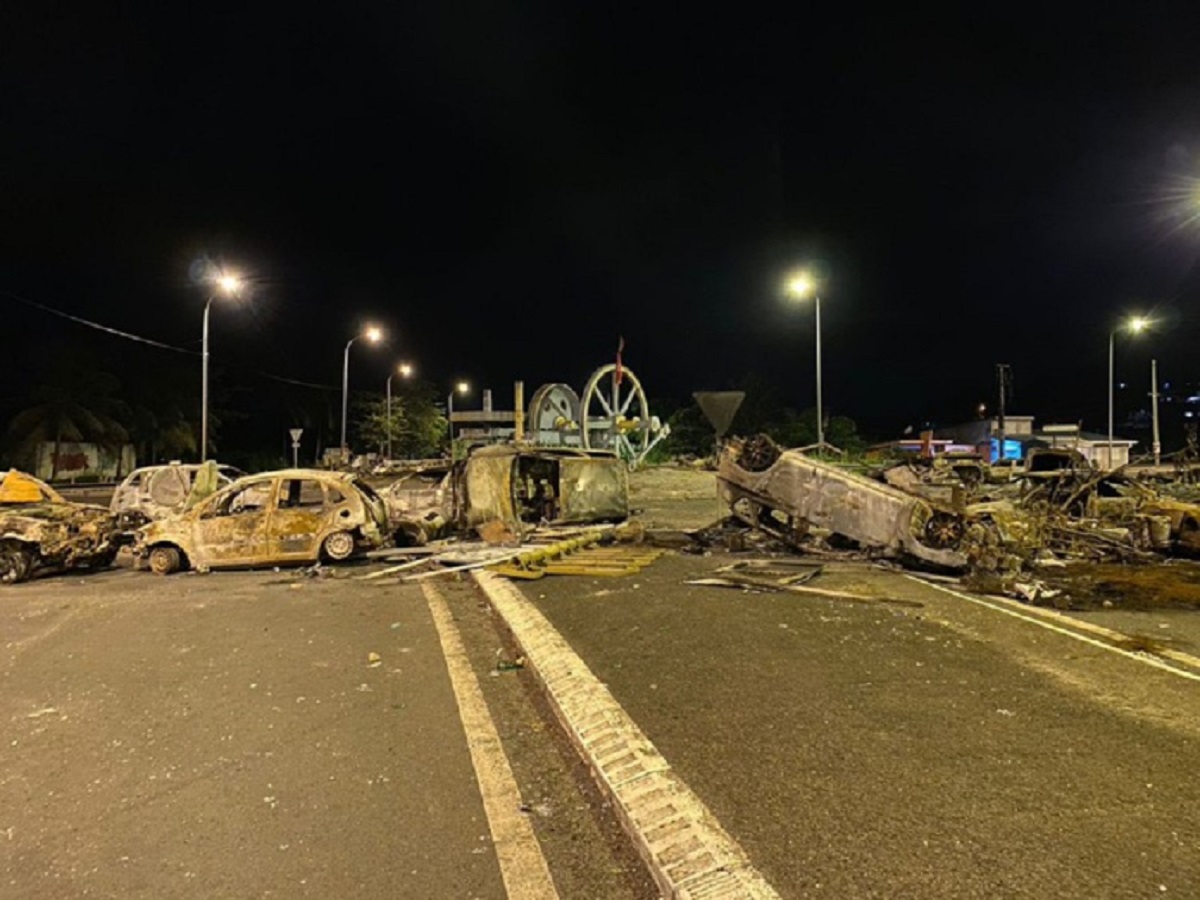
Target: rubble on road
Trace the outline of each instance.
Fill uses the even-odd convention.
[[[971,455],[907,462],[887,467],[871,477],[796,450],[785,450],[762,435],[725,444],[718,465],[718,491],[733,517],[756,531],[805,554],[833,544],[851,544],[861,556],[889,558],[913,568],[960,573],[971,583],[1033,603],[1070,602],[1071,591],[1059,583],[1071,576],[1052,569],[1082,565],[1161,563],[1164,556],[1200,556],[1200,505],[1172,497],[1121,471],[1098,471],[1074,449],[1050,448],[1031,449],[1024,467],[990,467]],[[726,535],[726,544],[732,547],[738,539]]]

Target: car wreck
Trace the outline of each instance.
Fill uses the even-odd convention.
[[[970,533],[982,529],[984,522],[973,522],[965,513],[806,455],[798,450],[782,450],[765,436],[728,442],[719,459],[717,478],[719,496],[737,519],[795,546],[815,527],[849,539],[870,550],[938,568],[965,569],[971,560],[971,543],[978,543],[984,535]]]
[[[63,571],[78,568],[96,568],[110,565],[121,547],[116,517],[103,507],[67,501],[49,485],[30,475],[11,469],[0,480],[0,583],[9,584],[23,581],[41,572]]]
[[[214,491],[231,483],[246,474],[233,467],[209,461],[201,464],[186,464],[175,462],[163,465],[141,467],[134,470],[117,486],[110,502],[110,510],[118,516],[122,527],[131,531],[149,522],[183,511]]]
[[[381,491],[389,511],[390,527],[398,543],[422,543],[453,532],[476,530],[497,535],[519,536],[523,530],[540,525],[558,526],[622,521],[629,516],[628,466],[615,456],[572,449],[524,449],[509,444],[474,448],[465,459],[439,467],[422,463]]]
[[[136,532],[135,558],[146,561],[153,572],[164,575],[190,567],[200,570],[223,567],[236,567],[346,560],[361,552],[384,545],[388,538],[388,518],[385,503],[373,489],[353,475],[319,470],[289,469],[240,478],[181,513],[148,524]]]

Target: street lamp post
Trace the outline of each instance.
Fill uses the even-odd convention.
[[[1150,320],[1142,316],[1133,316],[1110,331],[1108,347],[1108,394],[1107,469],[1113,469],[1114,427],[1114,387],[1115,375],[1114,371],[1115,337],[1117,331],[1124,329],[1133,334],[1139,333],[1147,328],[1150,324]]]
[[[401,363],[394,372],[390,373],[386,385],[387,459],[391,460],[393,455],[392,420],[392,379],[395,374],[399,374],[405,378],[410,377],[413,370],[411,365],[407,363]]]
[[[787,291],[794,299],[802,300],[812,296],[814,300],[815,322],[815,357],[816,383],[817,447],[819,452],[825,447],[822,399],[822,355],[820,298],[815,280],[807,272],[799,272],[788,281]]]
[[[447,411],[448,433],[452,455],[453,453],[453,442],[454,438],[452,418],[453,414],[453,397],[456,392],[465,396],[470,390],[470,386],[468,382],[464,381],[459,381],[448,395],[447,402]]]
[[[202,360],[201,435],[200,459],[203,463],[207,460],[208,438],[208,408],[209,380],[208,376],[209,360],[209,321],[211,304],[219,292],[229,296],[235,296],[240,288],[240,279],[231,275],[224,275],[215,280],[215,289],[209,296],[204,308],[202,334]]]
[[[345,346],[343,366],[343,389],[340,450],[344,461],[347,454],[348,375],[349,371],[349,359],[350,349],[354,342],[363,337],[371,343],[378,343],[382,338],[382,330],[373,326],[365,329],[362,333],[351,338]]]

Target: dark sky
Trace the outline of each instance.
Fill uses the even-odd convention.
[[[626,339],[626,359],[654,397],[685,399],[694,389],[730,387],[752,370],[774,381],[797,408],[812,404],[812,309],[787,304],[778,288],[789,266],[822,261],[826,405],[883,437],[911,422],[963,419],[994,394],[994,363],[1012,363],[1019,411],[1103,428],[1107,332],[1125,311],[1153,311],[1160,321],[1153,336],[1117,343],[1118,375],[1146,383],[1151,352],[1167,380],[1200,380],[1196,355],[1199,233],[1189,201],[1200,172],[1200,14],[1183,5],[966,5],[865,15],[797,3],[786,13],[674,4],[290,4],[273,10],[179,3],[140,13],[129,3],[26,3],[0,11],[0,290],[170,344],[198,349],[204,289],[188,278],[194,259],[220,260],[255,281],[251,303],[213,309],[213,366],[252,392],[257,371],[337,386],[344,344],[363,321],[381,321],[392,335],[390,348],[354,348],[353,386],[381,390],[391,363],[410,358],[439,387],[460,376],[493,388],[506,407],[512,380],[568,382],[576,387]],[[38,355],[82,342],[99,349],[126,382],[197,361],[87,330],[0,296],[6,331],[0,404],[20,405]]]

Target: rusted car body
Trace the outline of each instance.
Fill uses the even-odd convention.
[[[770,449],[762,442],[730,441],[720,456],[717,476],[719,496],[734,516],[789,543],[797,544],[811,527],[821,528],[888,555],[899,556],[939,568],[963,569],[970,561],[963,545],[968,523],[964,515],[947,508],[939,508],[930,501],[793,450]]]
[[[396,540],[420,543],[450,531],[473,529],[499,521],[513,535],[532,525],[566,525],[625,520],[629,515],[628,467],[615,456],[570,449],[528,450],[505,444],[476,448],[464,459],[443,470],[425,468],[405,475],[383,491]]]
[[[141,467],[131,472],[115,490],[110,503],[110,510],[119,516],[122,526],[131,530],[147,523],[185,510],[190,503],[201,499],[195,489],[206,480],[201,473],[207,470],[211,474],[209,494],[246,474],[233,467],[210,462],[203,464],[172,463],[164,465]]]
[[[353,475],[309,469],[289,469],[241,478],[183,512],[151,523],[138,530],[134,555],[149,562],[150,570],[163,575],[190,566],[201,569],[344,560],[363,550],[382,546],[389,536],[386,504],[370,487]]]
[[[69,502],[48,485],[27,474],[11,470],[0,479],[0,583],[14,583],[25,580],[40,571],[59,571],[81,567],[103,567],[111,564],[120,546],[116,516],[99,506]]]

